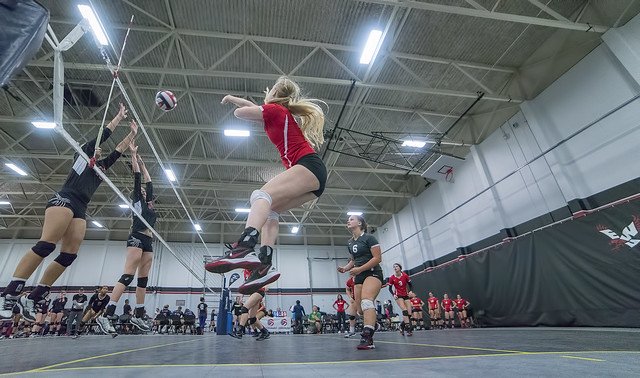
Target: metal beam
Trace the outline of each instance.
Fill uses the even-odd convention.
[[[183,157],[172,157],[168,160],[173,165],[180,165],[195,164],[215,166],[253,167],[269,168],[274,169],[282,169],[281,163],[274,161],[240,160],[234,159],[203,159]],[[8,151],[2,155],[8,158],[29,158],[53,160],[73,160],[73,155],[62,155],[42,153]],[[398,175],[404,175],[408,173],[404,170],[398,169],[355,167],[347,167],[349,166],[335,167],[328,167],[329,170],[339,171],[371,173]],[[153,156],[148,154],[142,154],[140,156],[153,162]]]
[[[189,180],[187,184],[179,185],[179,188],[185,190],[213,190],[243,193],[249,193],[265,184],[263,182],[231,183]],[[328,187],[325,191],[326,194],[332,195],[357,196],[383,197],[392,198],[413,198],[414,194],[407,192],[401,192],[374,190],[361,190],[355,191],[351,189],[335,188]],[[24,184],[45,184],[54,187],[62,186],[67,175],[53,175],[51,179],[44,182],[41,182],[35,179],[24,179],[6,175],[0,175],[0,180],[5,180],[9,183]],[[119,187],[128,187],[132,184],[131,179],[127,178],[113,178],[112,181]],[[163,184],[163,179],[154,184],[154,188],[166,189],[171,188],[169,184]]]
[[[170,29],[166,28],[149,26],[135,25],[135,24],[131,26],[131,31],[138,31],[154,33],[161,33],[165,34],[171,31],[181,36],[193,36],[211,38],[240,40],[288,45],[316,48],[324,48],[332,50],[355,52],[361,52],[361,46],[354,46],[284,38],[261,36],[248,36],[244,34],[216,32],[181,28]],[[453,60],[442,57],[412,54],[405,54],[391,51],[387,53],[393,56],[411,60],[424,61],[448,65],[452,63],[456,63],[462,66],[485,69],[490,71],[507,72],[516,72],[516,67],[495,66],[474,62]],[[49,23],[55,24],[76,25],[78,20],[71,20],[52,18]],[[117,24],[113,23],[108,26],[115,29],[125,30],[130,26],[127,24]]]
[[[277,74],[255,73],[235,71],[226,71],[183,69],[149,67],[121,67],[119,72],[124,72],[152,74],[165,74],[189,76],[202,77],[222,77],[227,78],[252,79],[274,81],[281,76]],[[446,96],[468,98],[477,98],[477,93],[431,88],[417,87],[402,85],[397,85],[369,82],[359,82],[358,87],[366,88],[417,93],[432,95]],[[351,86],[351,80],[342,79],[298,76],[294,76],[293,79],[299,82],[345,86]],[[65,64],[65,70],[109,71],[105,65],[88,63],[75,63],[69,62]],[[483,99],[502,102],[521,102],[524,100],[498,95],[486,95]],[[45,68],[53,68],[53,62],[32,61],[29,66]]]
[[[562,29],[599,33],[605,33],[610,27],[602,25],[593,25],[586,23],[580,23],[568,21],[547,19],[535,17],[504,13],[447,5],[405,0],[354,0],[360,2],[392,6],[397,6],[405,8],[416,9],[481,18],[533,25]]]

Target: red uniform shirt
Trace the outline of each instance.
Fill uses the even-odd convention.
[[[429,309],[431,309],[433,310],[438,308],[438,298],[434,297],[429,297],[431,298],[428,298]]]
[[[355,283],[354,285],[354,279],[355,278],[351,277],[346,281],[346,287],[350,289],[351,294],[351,298],[354,299],[354,294],[355,296],[354,290]]]
[[[458,310],[464,310],[464,307],[466,303],[467,303],[465,299],[455,299],[454,302]]]
[[[406,273],[402,272],[400,277],[397,277],[395,274],[389,277],[389,284],[394,286],[395,290],[395,295],[399,297],[403,297],[408,296],[407,287],[408,283],[411,281],[409,276]]]
[[[278,104],[266,104],[261,106],[265,132],[270,140],[276,147],[280,153],[281,159],[283,164],[286,169],[290,168],[298,162],[298,160],[305,156],[316,152],[311,145],[306,139],[302,131],[295,120],[293,116],[287,108]]]
[[[442,300],[442,304],[443,306],[445,311],[452,311],[452,300],[450,299],[444,299]]]
[[[342,299],[343,300],[337,300],[334,302],[334,306],[337,307],[337,312],[343,312],[345,311],[345,307],[346,301]]]
[[[421,309],[422,305],[422,301],[420,298],[414,297],[415,298],[411,298],[410,301],[412,305],[413,308],[417,309]]]

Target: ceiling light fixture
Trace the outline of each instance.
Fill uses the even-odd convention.
[[[404,147],[406,147],[423,148],[426,144],[428,142],[424,141],[417,141],[405,140],[402,145]]]
[[[91,222],[95,225],[95,226],[99,228],[103,228],[104,226],[100,223],[99,222],[94,220],[94,221]]]
[[[78,8],[84,19],[86,19],[91,27],[94,35],[99,44],[103,46],[108,46],[108,40],[103,28],[95,13],[92,8],[88,5],[80,4]]]
[[[360,60],[360,64],[369,64],[373,61],[379,50],[381,45],[382,31],[374,29],[370,32],[369,36],[362,53]]]
[[[250,211],[250,209],[248,208],[235,208],[235,211],[239,213],[249,213]]]
[[[346,215],[352,216],[350,215],[358,216],[362,216],[363,212],[357,211],[350,211],[346,213],[348,214]]]
[[[27,176],[27,173],[23,170],[12,163],[5,163],[5,167],[6,166],[22,176]]]
[[[165,173],[167,177],[171,182],[175,182],[177,180],[175,175],[174,172],[170,169],[165,169]]]
[[[53,129],[57,126],[56,125],[54,122],[34,121],[32,122],[31,122],[34,127],[41,129]]]
[[[291,227],[291,233],[293,234],[297,234],[299,230],[299,227],[297,226],[293,226],[295,227]]]
[[[236,137],[249,137],[250,135],[250,131],[248,130],[240,130],[230,129],[226,129],[224,130],[224,134],[225,136]]]
[[[194,224],[194,229],[197,231],[202,231],[202,227],[198,224]]]

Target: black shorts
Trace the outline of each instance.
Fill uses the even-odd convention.
[[[409,296],[397,296],[397,299],[406,300],[410,300]]]
[[[12,308],[12,314],[16,315],[21,313],[21,309],[16,305]]]
[[[144,252],[153,252],[153,248],[152,244],[153,240],[152,238],[146,235],[139,232],[134,232],[129,235],[127,242],[127,247],[140,248]]]
[[[376,269],[372,270],[368,270],[361,273],[355,276],[354,280],[354,284],[357,285],[362,285],[366,278],[371,276],[376,278],[379,279],[383,284],[385,281],[385,277],[384,279],[383,273],[381,269]]]
[[[64,311],[63,309],[52,309],[51,312],[55,314],[56,314],[60,313]]]
[[[86,219],[86,215],[87,203],[80,200],[77,196],[70,192],[60,191],[55,194],[52,198],[48,200],[46,208],[53,207],[63,207],[72,210],[73,214],[73,218]]]
[[[318,190],[312,192],[316,197],[320,197],[325,189],[326,182],[328,176],[326,167],[324,163],[317,153],[312,153],[304,156],[297,161],[296,165],[301,165],[308,169],[315,175],[319,182],[320,186]]]
[[[422,312],[422,309],[414,308],[412,309],[412,313],[417,313]]]

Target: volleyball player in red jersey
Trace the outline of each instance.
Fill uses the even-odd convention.
[[[263,123],[265,131],[270,141],[277,147],[283,164],[286,169],[250,195],[251,210],[246,223],[246,227],[234,247],[224,256],[206,265],[207,270],[214,273],[225,273],[234,269],[243,268],[252,270],[252,274],[239,289],[240,293],[249,294],[278,279],[281,274],[271,268],[273,249],[278,233],[278,225],[279,213],[294,208],[319,197],[323,193],[327,178],[326,166],[313,148],[320,148],[324,141],[323,133],[324,115],[316,100],[303,98],[299,86],[292,80],[284,76],[279,78],[271,90],[267,91],[264,105],[258,106],[247,100],[229,95],[223,98],[222,104],[231,103],[238,107],[234,112],[235,116],[241,119]],[[260,252],[257,256],[254,250],[262,231]]]
[[[446,329],[447,321],[449,321],[449,324],[450,328],[454,328],[454,324],[453,322],[454,316],[453,307],[452,309],[453,301],[447,296],[449,295],[445,293],[442,300],[441,307],[444,311],[445,327]]]
[[[414,329],[418,327],[424,330],[423,313],[422,308],[425,304],[421,299],[417,297],[415,293],[412,291],[409,293],[410,301],[412,308],[411,314],[412,316],[412,321]]]
[[[412,285],[410,277],[406,273],[402,271],[402,266],[398,263],[393,264],[394,274],[389,277],[388,282],[389,283],[388,290],[393,295],[396,302],[402,311],[403,317],[403,321],[400,325],[400,331],[403,336],[406,331],[407,336],[412,336],[412,329],[409,311],[412,307],[408,293],[408,290],[412,290]],[[395,287],[395,293],[393,292]]]
[[[253,327],[259,330],[260,334],[256,340],[261,341],[269,338],[270,334],[266,328],[261,323],[258,319],[258,313],[262,307],[262,301],[265,296],[266,289],[264,287],[253,293],[245,303],[240,307],[240,315],[238,319],[239,330],[232,331],[229,335],[240,340],[245,332],[247,326]],[[245,280],[249,278],[251,274],[251,270],[245,269],[244,272],[244,276]]]
[[[439,326],[440,312],[439,302],[438,298],[434,296],[432,292],[428,292],[429,297],[427,301],[429,310],[429,314],[431,323],[431,328],[435,330],[436,324]]]
[[[337,318],[339,334],[340,332],[341,334],[345,325],[346,319],[345,309],[347,309],[351,306],[343,298],[341,294],[338,294],[336,301],[334,301],[333,307],[337,313]]]
[[[454,303],[458,311],[458,315],[461,327],[468,327],[469,325],[468,321],[466,308],[468,307],[469,303],[469,302],[462,298],[460,294],[457,294],[456,299],[455,298]]]
[[[345,333],[345,338],[349,338],[355,335],[356,314],[358,316],[361,312],[359,309],[359,307],[355,301],[354,287],[355,285],[353,275],[346,282],[346,295],[350,298],[349,305],[347,312],[349,316],[349,331]]]

